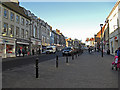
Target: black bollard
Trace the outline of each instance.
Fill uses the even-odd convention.
[[[77,52],[76,54],[76,59],[77,57]]]
[[[56,56],[56,68],[58,68],[58,56]]]
[[[68,63],[68,55],[66,55],[66,63]]]
[[[38,70],[38,58],[36,58],[36,77],[37,79],[39,75]]]
[[[78,52],[78,57],[79,55],[79,50]]]

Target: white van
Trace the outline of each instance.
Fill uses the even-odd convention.
[[[47,46],[46,49],[46,54],[55,53],[56,53],[56,46]]]

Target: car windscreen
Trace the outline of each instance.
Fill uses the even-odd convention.
[[[47,50],[53,50],[53,48],[47,48]]]
[[[66,48],[63,50],[71,50],[71,48]]]

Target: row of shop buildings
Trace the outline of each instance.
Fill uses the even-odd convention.
[[[52,28],[48,23],[34,15],[30,10],[26,10],[25,8],[20,6],[18,0],[14,0],[14,2],[0,2],[0,56],[2,56],[2,58],[13,57],[14,57],[18,56],[18,52],[19,48],[21,51],[24,49],[26,55],[31,55],[33,52],[33,50],[36,54],[39,49],[41,53],[44,51],[47,46],[54,45],[58,47],[64,47],[66,46],[65,37],[60,31],[61,30],[55,29],[57,30],[52,30]]]
[[[101,50],[102,46],[103,43],[103,51],[106,52],[109,50],[110,50],[110,54],[113,55],[115,54],[115,50],[119,49],[117,48],[120,47],[120,1],[118,0],[114,6],[112,10],[109,14],[105,21],[105,25],[104,23],[102,27],[100,30],[94,37],[94,38],[89,39],[91,40],[87,39],[86,41],[90,41],[92,47],[93,46],[96,48],[100,48]]]
[[[68,47],[72,47],[76,49],[80,49],[82,45],[82,44],[81,40],[76,39],[66,38],[66,46]]]

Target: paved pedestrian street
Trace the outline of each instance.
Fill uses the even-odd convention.
[[[60,57],[59,60],[59,64],[57,69],[55,66],[55,59],[39,63],[39,77],[37,80],[35,77],[35,64],[30,64],[30,65],[13,68],[12,70],[7,70],[3,72],[3,79],[2,84],[3,82],[3,88],[118,88],[118,71],[112,70],[111,68],[111,64],[113,60],[114,57],[110,55],[106,55],[106,53],[102,59],[101,54],[102,53],[97,52],[90,54],[88,52],[84,52],[83,54],[76,58],[75,56],[73,61],[71,56],[70,58],[69,56],[69,61],[70,62],[66,63],[66,57]]]

